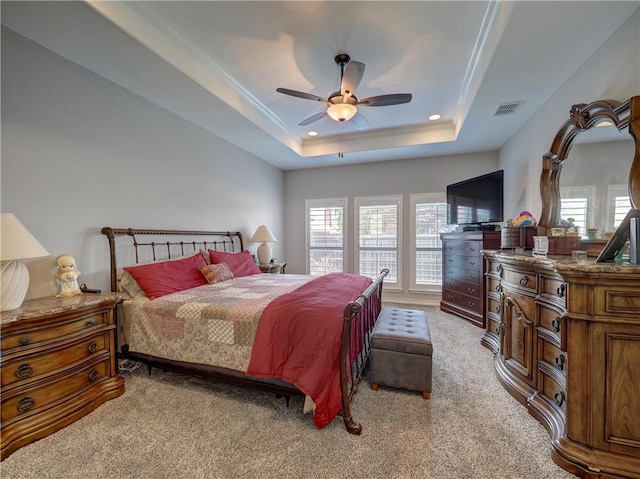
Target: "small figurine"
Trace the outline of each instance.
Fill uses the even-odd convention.
[[[77,279],[81,273],[76,266],[74,257],[70,254],[60,254],[56,259],[57,269],[56,277],[60,283],[61,287],[61,291],[58,297],[73,296],[82,294],[78,284]]]

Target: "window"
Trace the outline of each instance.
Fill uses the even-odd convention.
[[[440,237],[440,233],[448,230],[447,221],[447,206],[445,193],[435,193],[431,194],[421,194],[411,195],[412,226],[411,230],[413,247],[412,252],[412,288],[426,290],[439,288],[442,282],[442,247]]]
[[[578,229],[578,233],[582,236],[586,237],[586,229],[592,225],[594,220],[595,190],[595,186],[586,186],[582,187],[560,187],[561,203],[560,213],[561,219],[566,220],[573,217],[573,223]]]
[[[608,185],[607,209],[606,218],[607,223],[606,228],[608,230],[615,230],[628,213],[631,208],[628,185]]]
[[[312,200],[306,200],[307,262],[307,272],[313,276],[318,276],[333,272],[341,272],[345,270],[345,231],[344,233],[346,207],[347,201],[345,197],[340,199]]]
[[[401,209],[402,197],[398,195],[390,196],[362,198],[355,198],[357,232],[356,253],[356,270],[360,274],[375,278],[382,269],[386,268],[390,271],[385,279],[385,283],[400,287],[401,273],[400,269],[401,247]]]

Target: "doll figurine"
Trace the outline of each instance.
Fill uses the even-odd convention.
[[[56,276],[61,286],[61,291],[58,297],[72,296],[82,294],[81,290],[79,288],[77,280],[81,273],[76,266],[74,257],[69,254],[61,254],[56,258],[57,270]]]

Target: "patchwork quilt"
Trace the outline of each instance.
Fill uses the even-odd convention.
[[[130,351],[180,361],[223,367],[243,372],[247,371],[259,319],[266,306],[277,297],[290,292],[310,281],[313,277],[302,275],[259,274],[229,280],[210,285],[205,285],[171,294],[152,300],[141,298],[126,301],[124,322]]]

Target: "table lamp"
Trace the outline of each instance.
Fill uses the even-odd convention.
[[[259,262],[262,266],[270,263],[272,255],[271,249],[268,243],[271,242],[276,242],[278,241],[274,234],[264,225],[260,225],[253,236],[251,241],[256,242],[261,242],[262,244],[258,247],[257,252]]]
[[[17,260],[49,256],[48,252],[30,233],[12,213],[1,213],[0,222],[0,258],[1,262],[0,283],[1,288],[0,311],[6,311],[19,308],[22,304],[27,292],[29,284],[29,272],[25,265]]]

